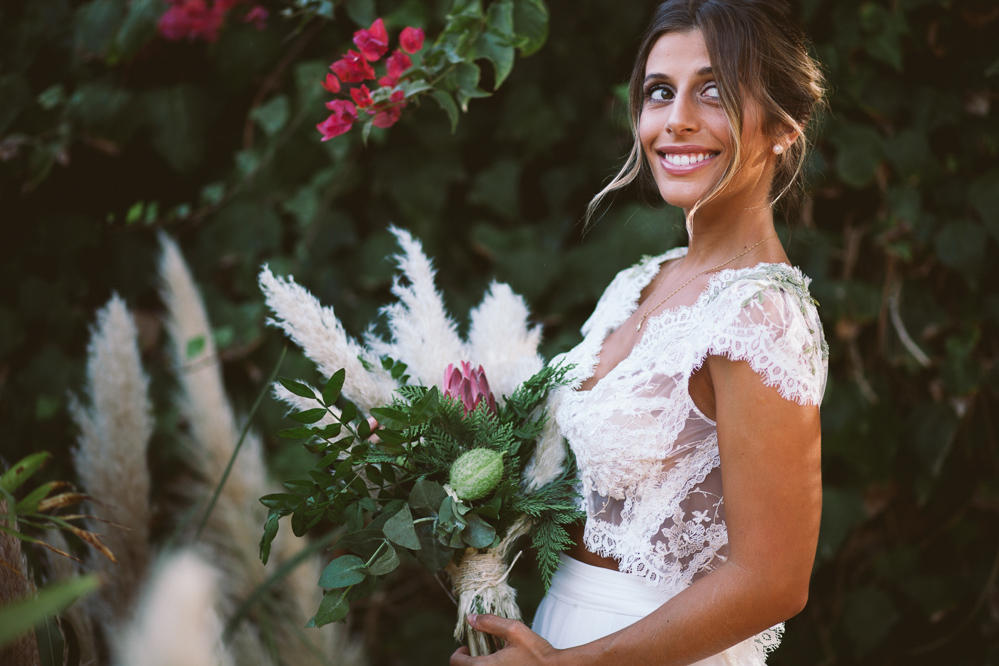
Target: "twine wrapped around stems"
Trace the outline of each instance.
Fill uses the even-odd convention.
[[[467,549],[459,565],[449,564],[447,571],[451,578],[453,591],[458,603],[458,619],[454,634],[456,640],[461,641],[467,636],[470,653],[474,656],[492,653],[496,648],[489,635],[484,635],[467,625],[466,616],[472,613],[489,613],[510,619],[521,620],[521,614],[515,600],[516,592],[506,581],[519,554],[508,566],[506,560],[515,542],[529,530],[531,522],[527,516],[521,516],[507,531],[505,536],[496,547],[485,551]]]

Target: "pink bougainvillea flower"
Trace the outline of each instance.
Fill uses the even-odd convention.
[[[266,28],[266,23],[269,13],[262,5],[256,5],[250,9],[244,17],[244,22],[253,23],[255,28],[258,30],[262,30]]]
[[[368,30],[359,30],[354,33],[353,40],[366,60],[370,62],[374,62],[380,59],[388,50],[388,34],[386,30],[382,18],[377,18]]]
[[[357,106],[356,108],[365,109],[371,106],[372,102],[369,89],[365,84],[358,87],[351,89],[350,94]]]
[[[424,32],[421,28],[405,27],[400,35],[400,45],[403,50],[411,54],[415,53],[422,48],[424,41]]]
[[[345,83],[358,83],[367,80],[372,80],[376,78],[376,74],[370,64],[364,58],[361,54],[350,49],[339,61],[333,63],[331,67],[340,80]]]
[[[384,76],[377,79],[380,86],[391,88],[395,87],[398,83],[398,79],[391,76]]]
[[[210,42],[215,42],[218,37],[218,32],[224,19],[224,12],[220,11],[218,3],[210,9],[204,0],[173,0],[167,10],[158,21],[157,30],[166,40],[177,41],[186,38],[190,40],[201,39]]]
[[[331,93],[339,93],[341,89],[340,81],[332,73],[328,73],[325,80],[321,84],[324,89]]]
[[[449,396],[462,404],[466,414],[476,409],[481,402],[485,400],[489,410],[495,414],[497,410],[495,399],[490,389],[481,365],[474,370],[468,362],[462,361],[459,369],[450,364],[445,371],[442,388],[445,396]]]
[[[386,61],[387,72],[389,77],[392,77],[398,80],[407,69],[412,66],[412,61],[406,54],[396,50]]]
[[[356,107],[352,102],[344,100],[334,100],[325,105],[334,112],[323,122],[318,124],[317,128],[323,135],[323,142],[345,133],[350,130],[357,117]]]
[[[394,106],[377,113],[371,123],[376,127],[386,129],[394,125],[401,118],[401,110],[398,106]]]

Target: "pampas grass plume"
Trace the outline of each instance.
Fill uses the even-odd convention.
[[[81,432],[74,457],[79,478],[85,490],[100,501],[93,509],[97,515],[116,524],[101,528],[104,543],[115,555],[117,565],[93,550],[88,555],[88,570],[100,574],[105,583],[92,600],[98,620],[115,622],[128,615],[150,558],[148,526],[150,519],[149,497],[150,483],[147,460],[147,447],[154,427],[148,393],[149,381],[141,366],[135,322],[122,299],[115,294],[103,309],[99,311],[88,349],[86,396],[89,408],[77,400],[71,400],[71,413]]]
[[[168,557],[160,566],[133,621],[115,638],[116,666],[235,666],[236,662],[222,644],[222,621],[216,608],[217,587],[219,572],[193,551],[185,551]]]

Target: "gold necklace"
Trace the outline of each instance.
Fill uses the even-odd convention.
[[[650,309],[647,309],[640,319],[636,327],[636,331],[640,331],[644,323],[651,313],[655,311],[681,290],[702,275],[720,269],[752,251],[754,249],[765,242],[777,236],[777,232],[761,240],[749,248],[734,256],[725,262],[704,270],[696,274]],[[652,295],[648,300],[655,297],[662,284],[662,280]]]

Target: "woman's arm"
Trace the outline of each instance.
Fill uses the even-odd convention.
[[[730,553],[728,560],[642,620],[611,635],[576,648],[556,650],[521,623],[485,614],[471,620],[476,628],[502,637],[508,646],[493,655],[473,660],[460,650],[450,659],[453,666],[533,663],[586,664],[656,663],[680,666],[711,656],[798,613],[804,606],[818,535],[821,501],[819,412],[817,406],[803,406],[782,398],[777,389],[765,385],[748,363],[711,355],[705,365],[713,385]]]

